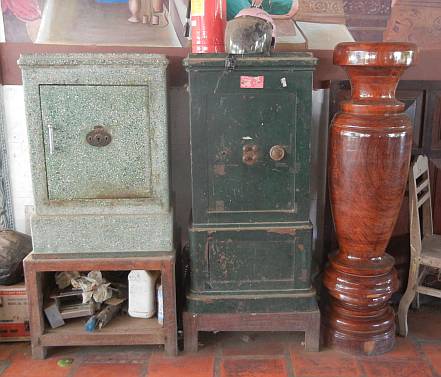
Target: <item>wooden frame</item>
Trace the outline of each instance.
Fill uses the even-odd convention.
[[[432,209],[430,181],[428,157],[420,155],[410,169],[409,180],[410,239],[411,255],[408,283],[406,291],[400,302],[398,312],[399,334],[406,337],[408,333],[407,317],[409,306],[417,295],[417,306],[419,306],[418,294],[423,294],[441,298],[441,290],[428,287],[423,285],[426,274],[426,267],[441,269],[441,235],[437,235],[433,233]],[[422,225],[420,219],[420,210],[422,213]]]
[[[32,356],[36,359],[43,359],[47,356],[47,347],[90,345],[96,346],[109,345],[131,345],[164,344],[166,354],[170,356],[177,356],[177,327],[176,304],[175,275],[175,253],[164,254],[157,256],[108,258],[54,259],[35,259],[31,253],[24,261],[25,278],[29,304]],[[43,313],[43,273],[59,271],[88,271],[97,269],[104,271],[130,270],[139,269],[160,271],[163,285],[164,315],[164,323],[162,327],[156,319],[116,318],[102,330],[90,333],[86,332],[83,328],[82,322],[78,320],[57,329],[51,329],[46,325]]]
[[[305,331],[305,351],[318,352],[320,345],[320,314],[319,310],[311,312],[262,313],[199,313],[183,312],[184,341],[184,348],[186,352],[198,352],[198,331]]]

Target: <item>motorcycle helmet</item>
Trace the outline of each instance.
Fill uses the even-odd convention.
[[[234,19],[228,22],[225,33],[225,49],[228,54],[236,54],[240,55],[251,54],[264,54],[269,55],[271,47],[275,45],[275,36],[276,28],[273,20],[267,12],[257,7],[252,7],[243,9],[236,15]]]

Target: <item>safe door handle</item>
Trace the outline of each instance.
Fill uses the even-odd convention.
[[[53,125],[49,124],[47,125],[48,131],[49,151],[50,156],[51,155],[53,154],[55,149],[54,142],[54,129]]]

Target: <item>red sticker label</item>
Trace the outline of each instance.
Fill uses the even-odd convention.
[[[240,88],[249,88],[260,89],[264,88],[264,76],[240,76]]]

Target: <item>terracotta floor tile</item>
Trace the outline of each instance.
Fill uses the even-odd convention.
[[[409,310],[408,318],[408,322],[409,334],[410,334],[418,339],[425,340],[441,340],[441,322],[439,319],[439,314],[441,311],[441,303],[438,299],[437,301],[429,304],[420,305],[422,307],[418,310]]]
[[[4,360],[10,358],[14,353],[19,352],[23,353],[28,352],[30,348],[29,343],[30,342],[19,342],[15,343],[0,343],[0,360]]]
[[[82,356],[82,363],[85,364],[87,363],[92,364],[142,364],[148,361],[149,353],[145,352],[135,352],[127,350],[128,351],[102,352],[88,352]]]
[[[416,347],[409,337],[404,338],[402,337],[396,337],[396,342],[395,346],[393,350],[387,353],[382,355],[376,356],[376,358],[387,359],[387,358],[412,359],[417,359],[420,357],[416,348]],[[371,357],[366,357],[369,358]]]
[[[62,368],[57,365],[58,358],[49,358],[45,360],[32,360],[30,354],[30,348],[28,352],[15,354],[10,358],[11,364],[1,375],[1,377],[66,377],[69,373],[71,367]]]
[[[424,344],[426,345],[422,345],[422,349],[426,355],[430,362],[434,370],[440,375],[441,375],[441,345],[439,344]]]
[[[141,370],[141,365],[127,364],[84,364],[79,367],[73,377],[139,377]],[[52,375],[47,375],[47,377],[52,377]]]
[[[308,353],[297,348],[292,348],[291,355],[295,377],[357,377],[362,376],[362,371],[355,357],[341,352],[325,349],[318,353]]]
[[[287,373],[285,363],[283,358],[273,359],[258,359],[248,358],[244,359],[229,359],[223,360],[221,367],[221,377],[286,377]]]
[[[195,355],[181,355],[177,357],[167,357],[162,354],[164,353],[153,353],[148,362],[148,377],[202,377],[212,377],[214,370],[214,358],[213,354]]]
[[[388,360],[384,359],[382,360],[376,359],[374,360],[363,360],[360,362],[365,372],[367,377],[433,377],[433,374],[430,368],[423,361],[407,360]]]
[[[250,355],[262,356],[266,356],[283,355],[285,346],[281,343],[270,342],[262,343],[260,342],[258,343],[240,344],[235,346],[233,345],[223,347],[222,354],[225,356]]]

